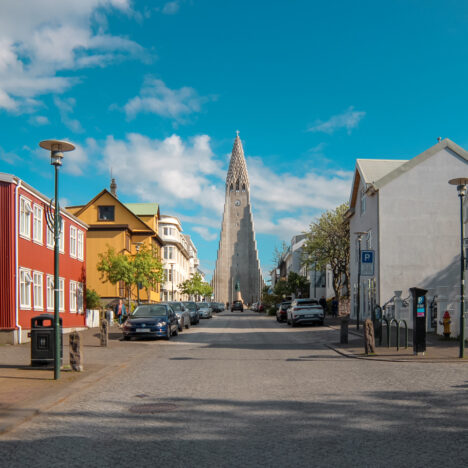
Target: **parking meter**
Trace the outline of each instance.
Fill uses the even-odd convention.
[[[413,300],[413,350],[415,354],[420,352],[424,353],[426,350],[426,331],[427,309],[426,295],[428,291],[420,288],[410,288]]]

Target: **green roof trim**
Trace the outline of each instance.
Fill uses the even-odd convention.
[[[157,203],[125,203],[124,205],[137,216],[153,215],[157,215],[158,214],[159,206]]]

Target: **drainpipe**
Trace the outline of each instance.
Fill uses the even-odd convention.
[[[18,221],[18,192],[21,185],[21,181],[20,179],[16,182],[15,195],[15,324],[17,328],[18,332],[18,344],[22,344],[21,338],[22,327],[19,324],[19,299],[18,276],[19,272],[18,257],[19,230]]]

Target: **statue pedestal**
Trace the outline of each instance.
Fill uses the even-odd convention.
[[[235,300],[243,302],[242,298],[241,293],[240,291],[236,291],[236,298]]]

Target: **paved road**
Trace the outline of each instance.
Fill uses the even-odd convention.
[[[326,327],[291,328],[272,319],[252,313],[234,314],[225,312],[192,328],[168,343],[158,341],[145,348],[140,359],[124,370],[110,376],[0,438],[0,466],[134,466],[210,466],[403,466],[466,466],[468,462],[468,398],[468,368],[461,364],[393,363],[347,359],[325,347],[325,343],[336,341],[338,333]]]

